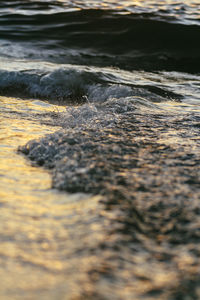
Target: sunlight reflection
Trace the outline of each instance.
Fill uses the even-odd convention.
[[[51,185],[50,175],[45,169],[32,166],[22,155],[17,154],[16,148],[31,139],[40,137],[59,129],[56,126],[42,125],[35,116],[43,112],[54,111],[56,107],[39,101],[29,101],[0,97],[0,116],[1,120],[0,127],[0,206],[1,210],[0,219],[0,234],[1,238],[0,257],[0,271],[1,281],[0,298],[6,300],[15,299],[16,293],[27,291],[28,295],[39,294],[41,299],[45,299],[45,293],[50,291],[54,294],[55,288],[57,297],[64,299],[62,293],[67,290],[73,296],[80,294],[79,287],[75,283],[77,279],[87,273],[83,271],[85,267],[90,266],[87,262],[87,257],[83,256],[79,261],[84,265],[79,268],[79,272],[74,272],[77,267],[75,254],[79,247],[80,238],[85,246],[94,244],[103,239],[103,230],[93,222],[92,216],[98,212],[98,197],[92,198],[87,195],[76,194],[72,196],[50,189]],[[66,284],[66,276],[72,274],[72,270],[75,276],[69,278]],[[87,237],[86,232],[90,233],[91,241]],[[23,114],[29,112],[29,118]],[[56,109],[62,110],[61,106]]]

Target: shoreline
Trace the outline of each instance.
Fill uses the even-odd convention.
[[[102,208],[100,215],[106,218],[109,225],[106,229],[104,240],[93,252],[98,252],[102,261],[99,267],[93,266],[88,274],[88,279],[92,282],[90,292],[84,296],[102,299],[120,299],[121,291],[127,290],[122,299],[145,297],[156,299],[162,297],[166,299],[178,299],[186,294],[194,297],[198,294],[199,268],[198,258],[200,254],[198,245],[199,237],[199,158],[199,114],[192,121],[189,113],[182,114],[176,112],[166,115],[166,111],[135,107],[135,104],[130,104],[129,111],[119,110],[118,117],[111,121],[111,126],[103,126],[106,117],[101,119],[100,111],[99,122],[89,122],[51,134],[36,142],[31,141],[19,150],[25,154],[34,162],[51,170],[53,180],[52,187],[58,189],[72,193],[77,192],[101,195],[100,201]],[[105,288],[101,290],[102,280]],[[185,290],[181,291],[184,284]]]

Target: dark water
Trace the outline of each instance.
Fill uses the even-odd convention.
[[[0,5],[1,64],[0,73],[1,82],[0,86],[1,94],[11,94],[12,90],[19,92],[21,96],[52,97],[62,97],[77,96],[73,86],[73,92],[65,85],[66,79],[70,77],[70,86],[76,85],[80,97],[88,93],[88,85],[101,84],[110,85],[114,83],[133,86],[149,85],[148,89],[162,94],[166,91],[177,90],[177,94],[182,94],[180,90],[191,88],[194,97],[198,97],[200,57],[199,53],[200,43],[200,24],[199,5],[198,1],[162,1],[158,2],[150,1],[123,1],[118,3],[95,1],[90,2],[84,1],[11,1],[7,2],[2,1]],[[196,77],[174,72],[182,72],[196,75]],[[168,83],[168,77],[172,78],[174,84]],[[99,69],[87,69],[88,66],[101,68]],[[135,84],[135,75],[140,77]],[[101,67],[108,67],[113,69],[106,70]],[[141,73],[141,71],[155,72],[151,73]],[[49,87],[55,84],[57,89]],[[80,69],[75,65],[83,65]],[[131,72],[124,74],[124,70]],[[140,71],[133,74],[135,70]]]
[[[199,138],[200,118],[200,3],[196,0],[175,1],[82,1],[10,1],[0,2],[0,91],[2,106],[2,121],[10,106],[9,118],[14,115],[23,120],[29,119],[27,110],[25,115],[22,108],[30,102],[44,106],[40,114],[35,113],[34,122],[44,127],[59,125],[62,129],[39,140],[34,140],[19,148],[19,152],[25,154],[35,165],[42,166],[51,171],[52,188],[66,192],[87,194],[82,198],[78,196],[67,200],[59,195],[47,198],[41,196],[41,204],[34,199],[34,205],[28,203],[25,210],[20,203],[12,226],[19,229],[19,238],[13,239],[17,233],[9,225],[5,234],[1,234],[4,245],[1,255],[1,274],[5,276],[0,293],[4,299],[149,299],[199,299],[200,258],[200,180],[200,142]],[[61,110],[55,109],[54,113],[44,112],[47,102],[63,106]],[[36,210],[37,216],[30,220],[31,210]],[[5,214],[11,215],[10,205]],[[15,102],[20,102],[20,112]],[[20,204],[24,214],[19,214]],[[33,284],[29,285],[28,273]],[[6,97],[16,98],[13,102]]]

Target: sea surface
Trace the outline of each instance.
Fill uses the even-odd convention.
[[[200,147],[199,131],[200,123],[200,0],[160,0],[116,1],[20,0],[0,1],[0,279],[0,300],[22,299],[99,300],[129,300],[146,299],[187,300],[200,299],[199,283],[200,279]]]

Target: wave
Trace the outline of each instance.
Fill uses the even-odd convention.
[[[104,64],[103,59],[98,58],[106,53],[106,64],[122,67],[126,69],[165,70],[175,70],[189,72],[199,72],[200,66],[200,56],[199,52],[200,38],[200,27],[196,24],[192,25],[182,24],[168,18],[161,18],[154,13],[126,14],[117,14],[112,11],[104,10],[89,10],[53,13],[49,14],[37,14],[28,16],[20,14],[4,14],[1,18],[0,22],[1,30],[1,39],[32,44],[36,48],[38,44],[44,50],[53,52],[55,60],[61,60],[59,49],[78,49],[84,60],[100,63]]]
[[[112,98],[116,98],[136,96],[148,98],[149,102],[162,102],[170,99],[171,100],[179,101],[183,96],[171,88],[170,85],[157,82],[161,75],[157,74],[130,72],[108,68],[100,68],[80,66],[66,65],[59,67],[53,64],[44,64],[39,68],[37,63],[32,62],[28,65],[27,61],[15,64],[8,63],[10,69],[4,69],[0,70],[0,94],[10,96],[18,96],[22,98],[36,98],[63,103],[70,103],[99,102],[103,102]]]
[[[196,25],[189,25],[181,24],[167,18],[162,19],[155,14],[151,13],[132,14],[124,15],[116,14],[112,11],[98,10],[82,10],[77,11],[47,14],[48,15],[39,14],[28,16],[20,14],[6,14],[1,17],[0,26],[1,24],[1,38],[18,39],[24,40],[43,39],[48,41],[52,40],[62,44],[81,46],[99,48],[109,50],[112,52],[118,52],[122,49],[139,49],[156,50],[163,49],[180,49],[184,44],[185,52],[188,48],[198,51],[196,46],[199,39],[200,26]]]
[[[182,23],[193,24],[199,24],[199,0],[189,0],[180,2],[175,0],[168,0],[167,3],[163,1],[149,0],[142,1],[135,3],[128,0],[124,0],[115,2],[114,1],[106,0],[101,1],[99,0],[91,1],[67,0],[63,1],[57,0],[32,0],[28,1],[24,0],[11,0],[9,1],[1,1],[0,6],[0,15],[4,15],[5,13],[12,14],[14,12],[19,13],[26,16],[33,15],[44,14],[42,15],[58,12],[71,12],[73,11],[90,9],[97,10],[102,10],[106,11],[111,10],[118,14],[128,14],[133,13],[142,14],[149,13],[154,14],[162,19],[175,20]]]

